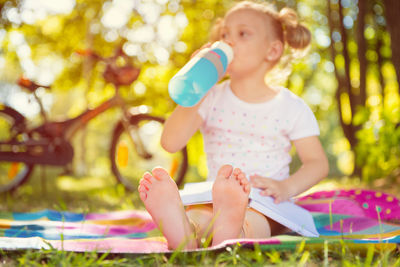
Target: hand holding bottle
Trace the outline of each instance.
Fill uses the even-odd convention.
[[[178,104],[185,107],[191,107],[198,103],[204,96],[226,73],[227,67],[233,58],[233,50],[229,45],[219,40],[210,46],[202,49],[192,57],[190,61],[169,81],[169,93],[172,99]]]

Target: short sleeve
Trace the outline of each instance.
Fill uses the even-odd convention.
[[[220,92],[223,85],[224,84],[217,84],[209,90],[209,91],[206,95],[198,110],[198,114],[201,116],[204,121],[206,121],[207,117],[208,117],[209,113],[212,108],[217,97],[217,92]]]
[[[212,100],[212,91],[210,91],[206,96],[202,103],[201,102],[200,106],[198,110],[198,113],[204,121],[205,120],[206,120],[208,113],[209,109],[210,111]]]
[[[298,116],[297,117],[294,122],[294,125],[292,129],[289,133],[289,136],[290,140],[295,140],[311,136],[318,136],[320,133],[317,120],[316,119],[312,111],[309,107],[308,105],[303,102],[302,103],[302,111],[300,111]]]

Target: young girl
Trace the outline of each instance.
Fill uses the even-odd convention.
[[[177,186],[164,169],[155,167],[151,173],[145,173],[139,185],[140,196],[146,208],[166,238],[171,249],[181,248],[192,249],[199,247],[202,239],[212,235],[212,245],[216,245],[228,239],[237,238],[267,238],[272,235],[282,233],[283,227],[269,218],[248,207],[248,197],[251,187],[262,188],[262,195],[274,197],[276,203],[287,200],[306,190],[321,180],[328,172],[328,162],[318,137],[319,131],[315,117],[309,107],[298,97],[285,88],[265,83],[265,76],[280,60],[286,44],[295,49],[305,49],[309,44],[311,35],[307,28],[298,23],[296,14],[292,9],[284,8],[279,13],[269,6],[248,1],[239,3],[228,11],[217,30],[219,38],[231,45],[234,51],[234,58],[228,68],[229,80],[214,86],[198,105],[191,107],[178,106],[166,122],[161,142],[166,151],[175,152],[182,148],[199,128],[203,134],[209,172],[208,179],[215,180],[212,191],[213,199],[212,205],[192,206],[185,210],[181,202]],[[292,142],[302,162],[301,168],[293,174],[289,175],[290,152]]]

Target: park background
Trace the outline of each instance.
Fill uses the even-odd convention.
[[[105,66],[85,60],[75,52],[80,49],[90,49],[108,57],[121,42],[126,53],[133,57],[136,66],[141,68],[141,75],[132,85],[121,88],[124,97],[132,106],[149,105],[153,115],[168,116],[176,104],[168,97],[167,82],[188,60],[193,52],[207,42],[211,26],[236,1],[154,0],[0,0],[0,102],[10,105],[28,117],[34,125],[40,124],[39,109],[32,96],[16,85],[18,79],[23,75],[41,84],[52,85],[51,92],[39,88],[38,92],[51,119],[74,117],[87,108],[94,107],[111,97],[114,91],[110,85],[105,83],[102,74]],[[271,0],[279,9],[286,5],[297,11],[303,23],[312,31],[312,42],[308,53],[303,59],[293,62],[292,71],[283,85],[304,99],[312,109],[319,122],[322,143],[329,158],[330,170],[328,177],[312,190],[330,190],[336,188],[368,188],[387,192],[399,197],[400,187],[400,98],[399,94],[400,58],[400,0]],[[122,210],[143,209],[137,193],[127,192],[123,186],[117,185],[110,171],[108,152],[110,144],[112,127],[120,117],[119,110],[110,110],[93,120],[74,140],[76,152],[71,175],[62,175],[62,168],[49,167],[37,168],[29,181],[13,193],[0,195],[0,212],[26,212],[47,209],[85,213]],[[220,263],[245,265],[250,262],[288,266],[322,265],[327,266],[399,266],[399,253],[387,253],[370,246],[367,251],[352,251],[343,244],[337,248],[327,247],[322,251],[305,247],[303,242],[295,251],[247,251],[238,247],[199,258],[182,253],[169,258],[162,254],[138,256],[132,255],[115,256],[93,252],[84,254],[53,250],[7,252],[0,249],[0,266],[26,265],[33,266],[89,266],[170,265],[178,260],[181,264],[210,265]],[[206,163],[200,134],[196,134],[188,145],[190,167],[187,180],[198,181],[206,178]],[[299,167],[299,160],[295,157],[292,164],[292,171]]]
[[[102,76],[104,66],[84,59],[75,52],[80,49],[90,49],[104,56],[110,56],[118,45],[123,44],[124,51],[134,58],[135,65],[141,68],[140,76],[132,85],[120,88],[124,98],[133,106],[148,105],[153,115],[168,116],[176,104],[168,97],[167,82],[188,60],[193,52],[207,42],[212,24],[236,1],[120,0],[107,1],[101,0],[22,0],[2,1],[0,7],[0,101],[14,107],[35,123],[40,123],[39,108],[30,94],[18,87],[16,83],[21,74],[41,84],[53,86],[50,92],[40,88],[38,93],[52,119],[76,116],[87,108],[94,107],[111,97],[114,91],[111,84],[106,84]],[[383,190],[398,195],[400,180],[400,103],[398,79],[400,71],[400,3],[395,0],[333,0],[327,1],[305,0],[275,0],[270,2],[280,8],[287,6],[297,11],[301,21],[312,31],[312,43],[306,56],[293,62],[288,79],[279,82],[304,99],[312,109],[319,122],[322,143],[329,158],[330,168],[329,176],[320,188],[340,187],[366,187]],[[108,155],[112,126],[119,118],[118,110],[111,110],[93,120],[74,140],[76,152],[72,175],[61,175],[62,169],[50,167],[37,168],[29,182],[11,195],[7,195],[0,206],[0,210],[26,211],[48,208],[83,211],[141,208],[136,195],[126,193],[123,187],[117,186],[111,173]],[[188,145],[190,170],[186,177],[191,181],[205,179],[207,171],[201,136],[197,132]],[[299,167],[299,161],[295,156],[292,163],[292,171]]]

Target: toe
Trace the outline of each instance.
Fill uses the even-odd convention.
[[[149,190],[151,186],[151,182],[147,181],[149,180],[143,179],[142,180],[140,183],[140,184],[143,188],[144,186],[146,190]]]
[[[251,187],[249,183],[248,183],[246,184],[245,184],[243,188],[245,193],[248,194],[250,193],[251,189]]]
[[[227,178],[232,174],[232,170],[234,168],[230,165],[223,165],[219,170],[217,176],[218,177],[222,177]]]
[[[140,198],[143,202],[146,201],[147,197],[147,193],[143,191],[144,192],[140,192],[139,190],[139,194]]]
[[[144,186],[143,181],[145,180],[141,179],[143,180],[140,180],[138,188],[139,193],[140,192],[144,192],[148,191],[148,188]]]
[[[242,174],[238,175],[238,179],[240,180],[242,184],[246,184],[249,183],[249,182],[244,173],[240,173]]]
[[[142,201],[145,201],[147,198],[147,190],[145,186],[142,185],[144,184],[140,183],[138,187],[138,189],[139,195]],[[143,178],[141,181],[142,182]]]
[[[238,174],[242,173],[241,169],[237,168],[235,168],[233,172],[235,175],[240,175]]]
[[[163,168],[159,167],[155,167],[152,171],[153,176],[158,180],[162,180],[170,178],[170,177],[167,171]]]
[[[143,177],[142,181],[143,179],[149,181],[147,182],[152,183],[152,181],[151,181],[153,176],[148,172],[146,172],[143,176]]]

